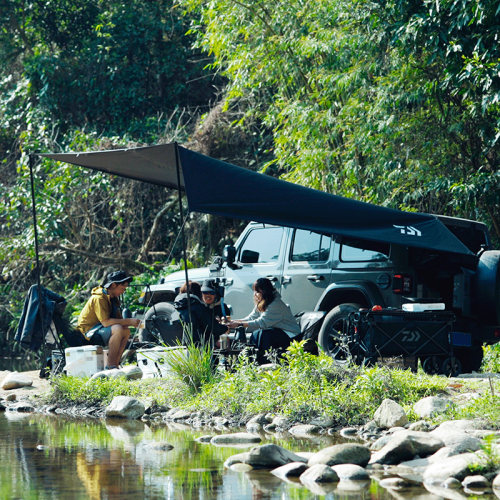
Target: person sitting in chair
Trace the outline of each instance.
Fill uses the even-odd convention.
[[[216,327],[216,323],[222,322],[228,313],[229,315],[227,305],[223,305],[222,298],[219,292],[219,286],[212,280],[205,280],[202,285],[201,288],[202,299],[209,311],[211,319],[211,331]]]
[[[237,328],[243,326],[252,333],[249,343],[257,348],[256,363],[261,364],[266,362],[266,351],[272,348],[282,352],[288,347],[292,339],[300,334],[300,327],[292,314],[290,309],[282,300],[279,293],[274,287],[271,281],[266,278],[258,278],[253,285],[255,306],[251,313],[246,317],[242,319],[230,321],[227,325],[231,328]]]
[[[93,289],[90,297],[81,312],[78,319],[78,329],[91,344],[109,347],[107,369],[117,368],[130,335],[129,327],[138,327],[140,323],[139,318],[123,318],[121,312],[119,298],[126,290],[133,277],[120,270],[109,273],[103,285]]]
[[[202,293],[200,283],[190,281],[188,286],[187,282],[181,287],[179,295],[174,299],[174,306],[177,310],[181,319],[184,324],[182,345],[188,345],[192,342],[196,345],[200,346],[210,342],[212,346],[216,345],[220,335],[228,331],[228,327],[220,323],[216,320],[214,321],[211,313],[202,299]]]

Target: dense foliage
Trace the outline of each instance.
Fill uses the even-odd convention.
[[[500,122],[500,60],[498,2],[491,0],[420,0],[416,2],[365,0],[274,0],[238,1],[164,0],[120,2],[116,0],[36,1],[1,1],[0,34],[0,274],[0,341],[12,335],[27,286],[34,282],[34,253],[28,152],[40,151],[96,150],[176,140],[210,155],[320,189],[392,207],[465,217],[487,222],[497,245],[500,238],[500,189],[499,154]],[[108,268],[124,267],[152,279],[179,256],[177,237],[180,222],[174,193],[135,182],[112,178],[33,156],[42,277],[44,284],[78,303]],[[201,264],[238,231],[235,222],[201,215],[188,216],[190,260]]]

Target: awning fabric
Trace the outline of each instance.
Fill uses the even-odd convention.
[[[40,154],[45,157],[105,172],[172,188],[178,188],[177,166],[179,166],[180,188],[186,191],[189,209],[193,211],[310,230],[328,234],[340,235],[375,241],[383,241],[413,247],[417,247],[471,256],[475,255],[435,216],[428,214],[404,212],[326,193],[294,184],[208,157],[172,143],[155,146],[108,151],[55,154]]]

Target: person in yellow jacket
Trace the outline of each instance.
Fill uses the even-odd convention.
[[[129,327],[138,327],[140,323],[139,318],[123,318],[120,309],[119,297],[124,293],[133,277],[121,270],[109,273],[103,285],[93,289],[90,297],[79,315],[77,328],[90,343],[109,347],[107,369],[117,368],[130,335]]]

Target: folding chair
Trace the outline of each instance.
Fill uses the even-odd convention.
[[[49,371],[54,375],[61,372],[65,365],[64,344],[70,347],[75,347],[90,344],[83,335],[72,327],[63,315],[67,303],[63,297],[39,285],[32,285],[26,297],[23,310],[14,340],[34,351],[42,350],[42,364],[40,372],[40,378],[45,378]]]

